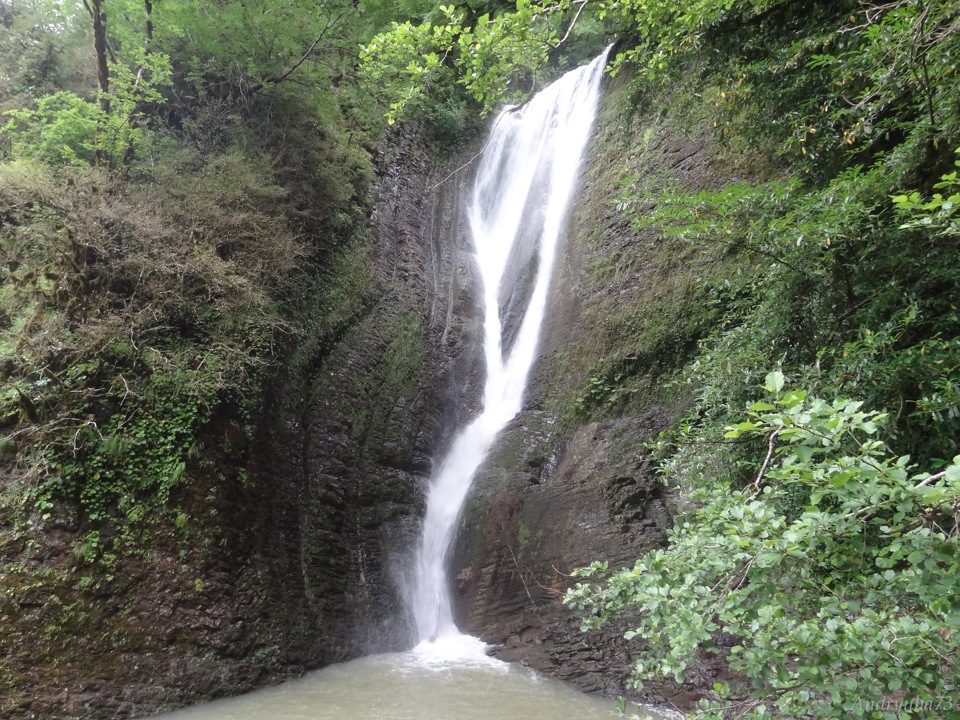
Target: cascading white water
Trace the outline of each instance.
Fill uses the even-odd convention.
[[[483,286],[486,377],[481,414],[461,430],[431,479],[421,541],[416,559],[415,584],[411,605],[420,642],[432,642],[460,634],[453,622],[446,567],[456,525],[473,478],[501,429],[520,411],[527,376],[534,361],[558,241],[574,189],[578,168],[594,120],[606,51],[591,64],[568,73],[519,108],[505,110],[497,120],[477,171],[469,217],[477,264]],[[501,287],[519,239],[533,237],[537,244],[536,278],[511,346],[504,357],[500,297],[510,297],[513,289]]]

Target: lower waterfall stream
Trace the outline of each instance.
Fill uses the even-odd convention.
[[[163,720],[525,720],[535,716],[560,720],[599,720],[614,715],[616,701],[583,693],[557,680],[542,677],[526,667],[489,657],[481,640],[462,634],[454,622],[448,580],[448,560],[458,521],[473,478],[503,427],[520,412],[527,377],[535,359],[540,327],[546,313],[550,278],[581,160],[594,119],[606,52],[587,66],[571,71],[519,108],[505,110],[496,121],[476,174],[469,216],[484,305],[484,354],[486,374],[481,412],[455,436],[447,455],[438,463],[431,479],[421,539],[406,595],[417,646],[407,652],[375,655],[335,665],[281,685],[163,715]],[[643,708],[642,712],[659,719],[666,716]]]

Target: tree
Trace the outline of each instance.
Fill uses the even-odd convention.
[[[69,3],[59,3],[52,0],[19,0],[15,2],[0,2],[0,103],[17,103],[20,99],[35,98],[45,93],[60,90],[75,90],[84,83],[84,75],[88,68],[87,58],[79,59],[88,48],[89,19],[74,12]]]
[[[245,0],[226,0],[212,10],[208,5],[178,1],[163,2],[153,10],[155,47],[169,54],[177,66],[183,88],[198,94],[209,92],[246,102],[253,95],[288,83],[317,90],[319,85],[347,72],[352,64],[361,20],[355,3],[351,0]]]
[[[424,23],[402,22],[377,36],[360,51],[363,74],[386,91],[389,120],[394,120],[420,99],[438,76],[439,65],[451,67],[459,82],[486,112],[499,102],[520,100],[534,90],[537,71],[543,66],[550,54],[574,36],[579,23],[587,16],[606,24],[611,32],[629,39],[632,45],[617,53],[610,65],[614,74],[624,63],[635,63],[656,73],[665,69],[669,59],[695,47],[704,29],[736,16],[747,20],[785,3],[781,0],[696,0],[681,5],[643,0],[518,0],[515,10],[477,16],[454,5],[438,5],[437,13]]]

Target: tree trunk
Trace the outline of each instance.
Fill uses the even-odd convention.
[[[84,0],[84,4],[92,20],[94,36],[94,44],[97,66],[97,75],[99,90],[99,104],[104,115],[108,114],[110,110],[109,83],[109,69],[107,55],[108,51],[106,33],[106,14],[102,6],[103,0]],[[98,126],[95,155],[95,161],[98,166],[104,163],[104,154],[100,142],[101,130]]]
[[[144,0],[145,22],[145,41],[146,49],[148,52],[151,48],[153,37],[153,24],[152,15],[153,5],[152,0]]]

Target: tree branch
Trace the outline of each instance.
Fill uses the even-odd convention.
[[[582,12],[589,0],[576,0],[580,5],[573,19],[568,27],[564,36],[557,44],[558,46],[562,44],[567,40]]]
[[[427,189],[431,192],[447,181],[455,175],[469,166],[481,156],[489,145],[493,136],[493,132],[499,124],[503,117],[509,112],[517,108],[512,108],[501,113],[487,137],[487,139],[483,147],[473,156],[469,160],[452,171],[441,180]]]
[[[769,465],[773,455],[776,441],[776,439],[783,428],[781,427],[772,432],[769,438],[768,447],[768,452],[766,457],[756,479],[753,484],[748,487],[753,488],[755,494],[760,493],[760,484]]]
[[[285,80],[307,61],[316,49],[330,28],[336,25],[348,11],[344,10],[334,19],[329,20],[309,47],[295,63],[283,72],[272,78],[265,80],[250,88],[249,92],[254,93],[260,91],[266,84],[279,84]]]

